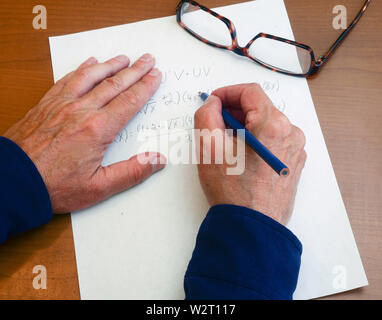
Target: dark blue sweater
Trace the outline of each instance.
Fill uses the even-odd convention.
[[[211,208],[201,226],[196,241],[196,246],[187,270],[184,283],[186,299],[291,299],[297,283],[302,247],[298,239],[285,227],[265,215],[247,208],[231,205],[219,205]],[[0,136],[0,244],[14,235],[47,223],[52,217],[52,208],[48,192],[42,178],[34,164],[24,152],[14,142]]]

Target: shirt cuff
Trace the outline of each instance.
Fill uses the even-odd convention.
[[[52,207],[48,191],[42,178],[38,170],[32,161],[24,151],[16,144],[10,140],[4,137],[0,137],[0,204],[1,208],[0,213],[0,244],[13,235],[41,226],[50,221],[52,217]]]
[[[291,299],[297,284],[302,248],[301,243],[293,233],[281,224],[257,211],[244,207],[232,205],[218,205],[211,208],[201,226],[196,241],[196,246],[185,276],[185,284],[186,298],[191,299]]]

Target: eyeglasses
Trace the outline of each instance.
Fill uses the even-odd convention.
[[[235,25],[228,19],[192,0],[181,0],[177,7],[176,15],[178,24],[194,37],[211,46],[232,51],[238,55],[245,56],[262,66],[273,71],[297,77],[308,77],[316,74],[327,61],[345,38],[358,22],[372,0],[366,0],[362,8],[348,27],[325,53],[316,60],[313,50],[307,45],[290,40],[264,33],[260,33],[250,40],[245,47],[239,47],[237,39]],[[299,63],[296,63],[296,52],[298,59]]]

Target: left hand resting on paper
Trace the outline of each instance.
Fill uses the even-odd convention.
[[[129,59],[125,56],[117,57],[100,64],[93,58],[88,59],[75,71],[67,75],[56,83],[46,94],[37,105],[28,112],[25,117],[3,135],[18,144],[33,161],[46,184],[55,213],[63,213],[82,209],[101,201],[142,181],[165,166],[166,159],[158,153],[149,153],[145,155],[146,163],[142,164],[136,157],[105,167],[101,165],[106,149],[120,131],[146,103],[159,87],[161,80],[161,72],[154,68],[155,61],[151,55],[146,54],[129,67]]]

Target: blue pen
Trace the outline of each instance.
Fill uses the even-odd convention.
[[[275,156],[258,140],[228,112],[223,108],[222,111],[222,117],[226,124],[230,126],[233,130],[244,129],[245,131],[245,141],[261,158],[281,176],[286,176],[289,174],[289,170],[285,164],[284,164]],[[210,96],[207,93],[199,92],[200,97],[204,101]]]

